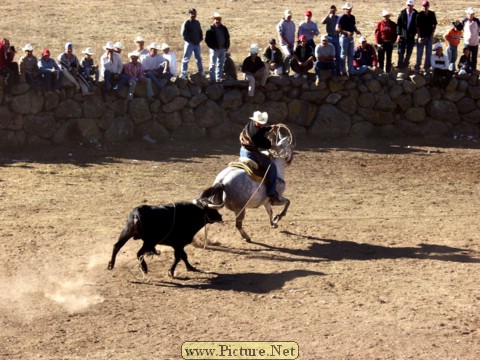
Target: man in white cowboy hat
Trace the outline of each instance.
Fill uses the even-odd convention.
[[[279,39],[280,47],[284,55],[284,73],[288,74],[290,71],[290,65],[293,55],[296,43],[295,38],[296,40],[296,26],[292,18],[292,12],[288,9],[284,11],[284,16],[276,26],[277,32]]]
[[[416,20],[418,13],[414,8],[414,0],[406,0],[406,8],[401,11],[397,20],[397,31],[396,29],[398,46],[398,68],[408,70],[410,60],[415,43],[415,37],[417,32],[416,25]]]
[[[206,32],[205,41],[210,50],[210,65],[209,70],[211,82],[221,82],[223,77],[223,69],[226,56],[226,53],[230,47],[230,37],[228,29],[222,22],[222,17],[219,13],[215,12],[212,17],[214,22]]]
[[[108,92],[113,89],[116,84],[120,82],[121,78],[125,76],[122,72],[123,72],[123,65],[120,54],[116,53],[114,50],[114,46],[113,42],[107,42],[103,48],[105,52],[100,59],[100,74],[104,79],[104,91]]]
[[[348,65],[348,75],[353,75],[354,71],[353,62],[353,56],[355,48],[354,35],[361,35],[360,31],[357,29],[356,24],[355,16],[351,14],[353,6],[348,2],[343,5],[344,14],[339,17],[336,27],[336,31],[340,34],[340,52],[339,57],[341,75],[347,75],[347,63]]]
[[[203,39],[203,34],[200,22],[196,20],[197,12],[195,8],[190,8],[188,12],[190,17],[182,24],[181,31],[182,36],[184,40],[184,50],[182,64],[182,69],[180,77],[184,79],[187,78],[188,64],[193,52],[197,64],[198,70],[201,76],[205,77],[205,74],[202,61],[200,44]]]
[[[147,51],[149,50],[144,48],[145,41],[143,36],[141,36],[139,35],[134,38],[134,42],[136,46],[136,51],[141,55],[139,56],[147,55],[149,51]]]
[[[129,88],[126,100],[130,102],[133,98],[136,86],[138,82],[145,83],[147,92],[147,99],[151,100],[153,96],[152,84],[150,79],[145,77],[142,65],[139,61],[140,53],[136,50],[128,54],[130,62],[124,65],[124,73],[127,75],[128,79]]]
[[[160,47],[157,43],[153,42],[148,45],[149,53],[148,55],[143,55],[140,57],[140,61],[143,67],[144,73],[147,78],[151,79],[152,82],[155,83],[158,88],[161,89],[166,85],[166,81],[162,79],[170,79],[169,66],[169,61],[157,52]]]
[[[396,41],[397,37],[396,30],[396,23],[391,20],[392,13],[387,10],[383,10],[381,14],[382,20],[378,22],[375,31],[375,41],[377,45],[379,67],[387,73],[391,72],[392,62],[392,58],[393,46]],[[386,62],[384,61],[386,56]]]
[[[262,150],[267,150],[271,148],[272,144],[268,137],[268,133],[277,127],[275,125],[271,126],[267,125],[268,119],[268,114],[265,112],[255,111],[251,119],[240,134],[240,144],[241,142],[240,156],[248,158],[258,163],[261,168],[268,170],[266,178],[267,195],[272,205],[279,205],[284,203],[284,199],[279,196],[276,189],[277,173],[277,169],[275,163],[271,160],[269,156],[262,153]]]
[[[22,49],[24,55],[20,58],[19,63],[19,71],[20,81],[28,83],[31,87],[38,91],[39,89],[39,85],[38,80],[39,72],[37,63],[38,61],[37,57],[33,55],[33,46],[30,44],[26,44]]]
[[[467,16],[462,22],[464,27],[464,34],[463,32],[464,40],[464,45],[467,46],[470,50],[472,67],[472,71],[476,71],[477,67],[477,62],[479,42],[479,37],[480,21],[475,15],[475,11],[472,7],[466,8],[466,12]]]
[[[124,46],[122,42],[118,41],[114,43],[114,51],[119,54],[121,55],[122,51],[124,48]]]
[[[176,69],[177,64],[176,55],[171,51],[170,46],[166,43],[162,43],[160,47],[161,52],[162,50],[162,55],[169,63],[169,71],[171,76],[177,76],[177,67]]]
[[[251,44],[249,51],[249,56],[245,58],[242,64],[242,71],[245,75],[245,79],[249,82],[248,92],[248,96],[254,96],[255,88],[255,84],[256,80],[259,80],[262,87],[266,84],[269,72],[265,64],[258,55],[260,50],[257,44]]]
[[[95,62],[92,56],[94,53],[93,48],[88,47],[81,51],[84,55],[80,62],[80,72],[83,77],[88,80],[91,80],[91,76],[94,76],[94,80],[96,85],[98,85],[99,77],[99,72],[98,67]]]

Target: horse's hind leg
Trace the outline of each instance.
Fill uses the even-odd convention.
[[[269,217],[270,224],[272,228],[276,228],[277,226],[273,219],[273,210],[271,204],[268,202],[267,202],[263,205]]]
[[[250,243],[251,241],[251,239],[249,235],[244,231],[243,226],[242,226],[245,215],[245,210],[243,210],[239,213],[236,213],[236,227],[242,236],[242,237],[246,242]]]
[[[281,213],[275,216],[273,220],[273,223],[276,225],[286,214],[290,204],[290,202],[286,197],[285,200],[285,205]]]

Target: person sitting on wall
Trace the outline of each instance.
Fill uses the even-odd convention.
[[[431,57],[431,63],[433,70],[433,84],[445,88],[448,84],[453,75],[453,71],[449,70],[449,62],[448,57],[443,51],[443,45],[440,43],[436,43],[433,48],[433,53]]]
[[[157,52],[160,47],[157,43],[153,42],[148,46],[149,54],[140,56],[140,61],[143,67],[144,72],[146,77],[150,79],[160,89],[165,88],[166,83],[164,79],[169,80],[171,76],[169,70],[169,61]]]
[[[307,78],[308,71],[313,68],[315,58],[313,51],[311,47],[307,45],[307,40],[305,35],[300,35],[299,39],[299,43],[296,47],[293,54],[293,58],[291,62],[291,68],[295,73],[294,77],[296,78],[302,76],[303,78]]]
[[[354,65],[353,75],[361,75],[365,73],[369,68],[374,70],[377,66],[377,59],[376,52],[373,46],[367,43],[366,37],[362,37],[358,39],[360,44],[355,50],[353,59]]]
[[[139,81],[145,83],[147,92],[147,99],[152,101],[153,94],[152,85],[150,79],[145,77],[142,65],[139,61],[140,54],[138,51],[134,51],[128,54],[130,62],[124,65],[124,73],[127,75],[129,88],[126,100],[130,102],[133,98],[136,86]]]
[[[107,93],[113,89],[117,91],[119,90],[116,84],[125,83],[124,79],[125,75],[123,72],[123,63],[120,54],[114,51],[115,45],[111,42],[107,42],[105,46],[103,47],[105,51],[100,60],[101,66],[100,73],[104,80],[104,91]]]
[[[18,81],[19,75],[19,71],[18,64],[13,61],[16,53],[15,46],[11,45],[9,39],[3,38],[0,42],[0,75],[4,77],[5,89],[6,93],[10,93],[11,89]]]
[[[242,66],[242,71],[245,75],[245,79],[249,82],[248,92],[248,96],[254,96],[255,88],[255,81],[259,80],[262,87],[265,86],[267,79],[269,75],[269,72],[265,65],[258,55],[260,49],[257,44],[251,44],[249,51],[249,56],[244,59]]]
[[[466,45],[463,49],[463,54],[460,58],[458,65],[458,75],[472,74],[472,64],[470,47]]]
[[[39,92],[40,90],[40,75],[38,67],[38,61],[37,57],[33,55],[34,47],[30,44],[26,44],[22,49],[24,52],[24,56],[22,56],[19,62],[19,71],[20,81],[29,84],[34,91]]]
[[[336,75],[336,55],[334,46],[328,42],[328,35],[324,34],[321,38],[321,43],[315,47],[315,52],[316,61],[315,63],[316,83],[318,86],[320,79],[320,74],[321,70],[329,70],[332,75]]]
[[[42,56],[38,62],[37,65],[40,73],[40,77],[43,90],[48,94],[52,93],[52,90],[57,93],[60,93],[60,89],[62,84],[63,74],[60,68],[54,59],[50,57],[50,53],[49,49],[44,49],[42,52]]]
[[[265,50],[263,54],[262,60],[266,63],[269,70],[274,75],[282,75],[283,71],[283,65],[284,61],[282,52],[276,45],[276,41],[273,37],[269,41],[269,46]]]

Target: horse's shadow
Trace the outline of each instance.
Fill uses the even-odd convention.
[[[232,248],[221,246],[210,246],[209,250],[216,251],[230,252],[240,254],[254,253],[253,257],[278,261],[290,261],[309,262],[355,260],[406,259],[425,259],[466,263],[480,263],[480,259],[479,254],[470,250],[442,245],[432,244],[421,244],[411,247],[390,247],[365,243],[359,243],[347,240],[342,240],[326,239],[313,236],[296,234],[288,231],[282,231],[285,235],[295,237],[300,240],[311,241],[306,249],[293,249],[275,246],[260,242],[251,242],[258,247],[250,250],[246,249]]]
[[[233,274],[209,273],[215,276],[210,276],[204,279],[196,278],[197,282],[199,280],[203,281],[202,283],[190,284],[184,280],[193,280],[190,278],[178,278],[169,281],[155,280],[151,280],[147,282],[133,281],[131,283],[164,287],[185,288],[204,290],[211,290],[228,291],[245,292],[259,294],[264,294],[269,293],[275,290],[282,289],[287,282],[300,277],[313,276],[323,276],[325,273],[306,270],[288,270],[276,273],[261,273],[253,272]],[[181,282],[174,281],[179,279]]]

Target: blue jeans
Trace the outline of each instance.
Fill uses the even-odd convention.
[[[268,156],[258,152],[253,152],[246,149],[242,146],[240,149],[240,156],[248,158],[258,163],[260,167],[265,169],[269,168],[266,177],[267,196],[270,197],[275,196],[277,193],[276,187],[277,173],[277,168],[275,164]]]
[[[149,70],[144,73],[145,77],[149,79],[154,83],[155,83],[158,88],[161,89],[165,87],[166,83],[161,81],[161,78],[170,79],[172,74],[168,73],[165,75],[163,75],[164,69],[165,68],[161,66],[157,69],[153,70]]]
[[[424,67],[425,71],[429,71],[431,67],[432,44],[432,39],[430,38],[424,38],[422,42],[417,42],[417,56],[415,68],[416,71],[419,71],[421,66],[424,49],[425,49],[425,63]]]
[[[217,81],[221,81],[223,76],[223,72],[224,64],[226,56],[226,51],[225,47],[220,49],[210,49],[210,66],[209,70],[210,76],[210,80],[214,82]]]
[[[115,74],[108,70],[105,70],[104,75],[104,89],[107,93],[108,92],[113,89],[111,88],[113,87],[114,91],[121,91],[126,84],[128,83],[128,79],[129,79],[127,75],[122,73],[120,74]],[[112,84],[112,83],[114,76],[117,76],[117,83],[114,88]]]
[[[336,57],[335,64],[335,68],[336,74],[340,74],[340,64],[339,60],[341,48],[340,50],[340,46],[339,39],[338,35],[334,35],[336,36],[328,36],[328,41],[334,46],[335,50],[335,59]]]
[[[184,53],[182,63],[182,69],[181,76],[187,76],[188,64],[192,54],[193,53],[197,64],[198,70],[201,75],[204,75],[204,71],[203,66],[201,55],[201,49],[200,44],[196,45],[186,42],[184,44]]]
[[[40,70],[40,76],[42,84],[43,89],[46,91],[51,91],[52,89],[52,81],[53,83],[53,90],[59,90],[62,84],[63,75],[62,71],[56,72],[52,72],[48,70],[44,71]]]
[[[407,38],[402,37],[400,40],[398,44],[398,67],[401,68],[408,68],[414,45],[414,38]]]
[[[449,60],[449,70],[451,71],[455,71],[455,64],[458,55],[457,46],[455,46],[449,45],[447,48],[447,56]]]
[[[354,48],[354,37],[350,38],[344,35],[341,35],[340,40],[340,56],[339,60],[340,64],[340,71],[342,75],[346,75],[346,67],[348,64],[348,74],[353,76],[354,70],[353,64]]]

